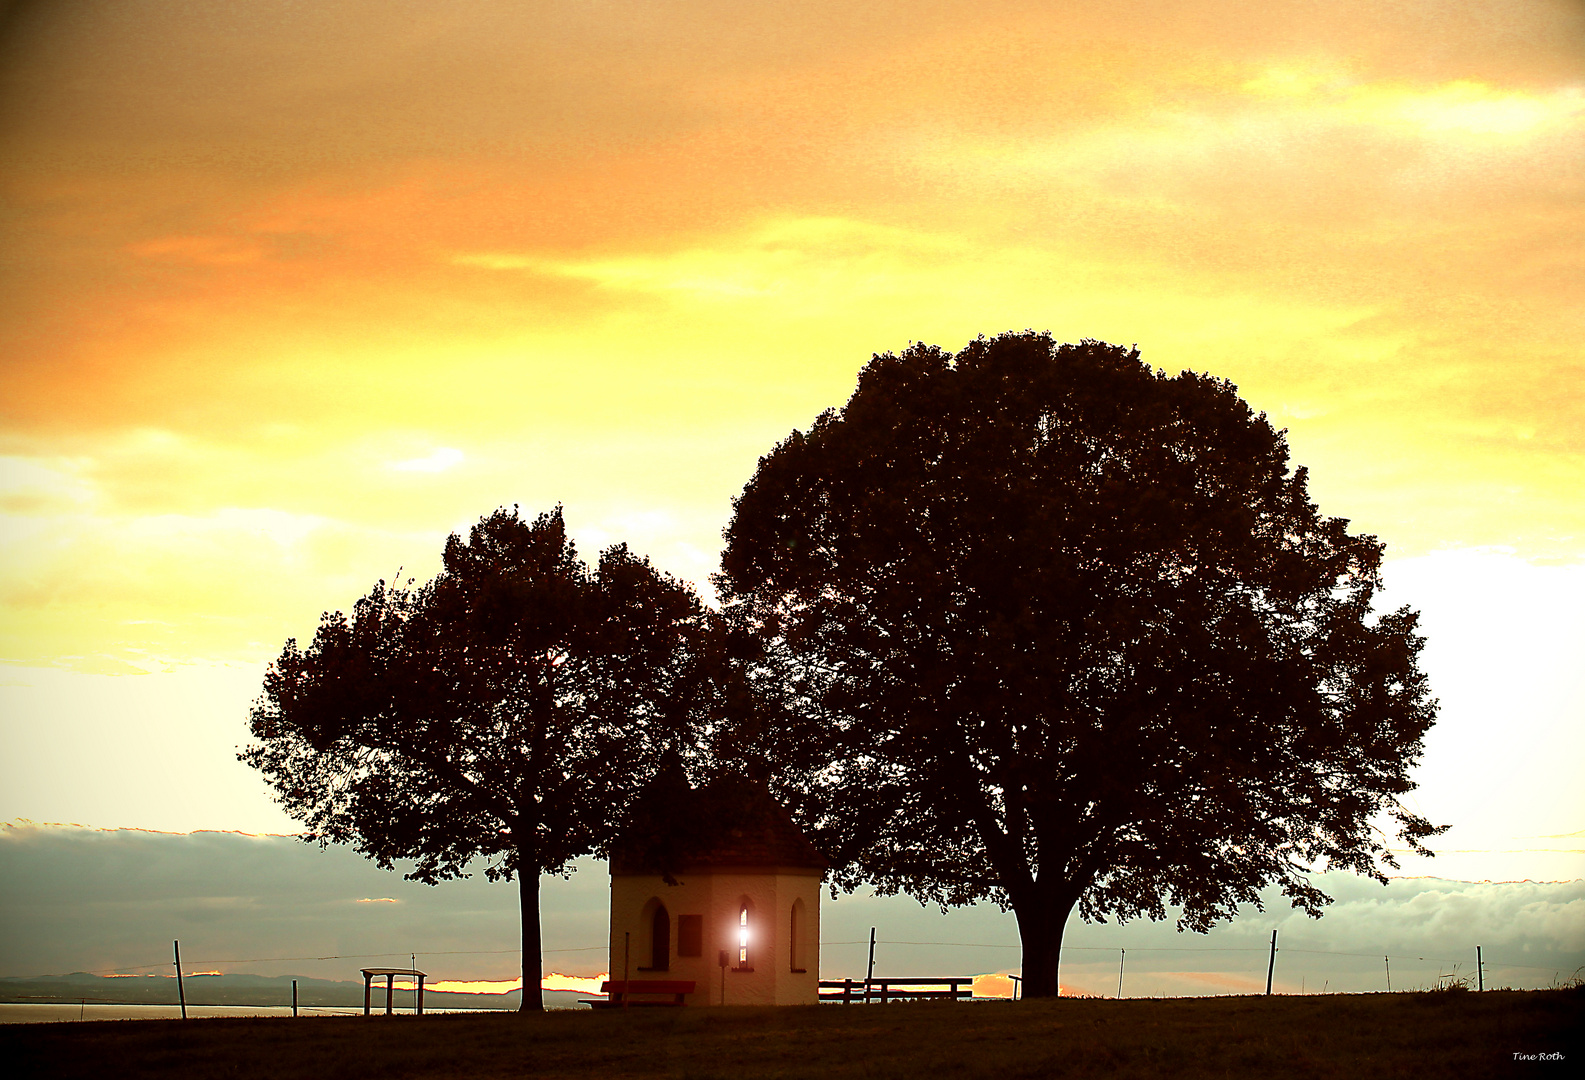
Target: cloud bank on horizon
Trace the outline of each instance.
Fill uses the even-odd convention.
[[[412,953],[439,982],[506,984],[518,971],[516,889],[479,878],[426,886],[380,870],[348,849],[321,849],[288,838],[216,833],[177,834],[11,824],[0,828],[0,978],[88,972],[134,974],[168,972],[170,940],[179,938],[189,969],[356,980],[358,968]],[[1063,986],[1075,992],[1115,994],[1119,948],[1127,948],[1125,992],[1143,996],[1262,990],[1270,930],[1279,929],[1279,992],[1383,989],[1383,956],[1392,956],[1394,987],[1433,986],[1440,975],[1464,976],[1472,970],[1475,944],[1484,948],[1487,986],[1546,987],[1585,965],[1585,881],[1470,884],[1436,879],[1397,880],[1385,886],[1349,875],[1325,875],[1320,879],[1335,901],[1320,921],[1292,911],[1278,895],[1266,896],[1266,913],[1250,911],[1207,935],[1177,934],[1170,924],[1089,925],[1072,920],[1065,945]],[[983,903],[945,915],[902,897],[880,898],[863,891],[822,901],[822,976],[862,978],[870,926],[878,928],[877,973],[894,977],[1016,973],[1019,954],[1014,916]],[[585,859],[568,879],[547,878],[542,904],[547,970],[588,979],[606,971],[608,881],[603,863]]]

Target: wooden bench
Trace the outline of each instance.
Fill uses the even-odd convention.
[[[594,1008],[612,1008],[625,1006],[683,1006],[685,995],[695,993],[696,983],[690,980],[609,980],[602,983],[601,992],[609,996],[604,1000],[583,999]],[[669,996],[672,1000],[653,1000],[656,996],[663,997]]]

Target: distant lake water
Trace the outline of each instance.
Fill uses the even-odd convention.
[[[32,1003],[10,1004],[0,1003],[0,1024],[153,1019],[179,1019],[182,1011],[178,1005],[68,1004],[50,1004]],[[291,1006],[230,1006],[188,1005],[188,1019],[222,1017],[292,1017]],[[358,1016],[363,1012],[361,1007],[300,1007],[299,1018],[333,1016]],[[426,1009],[426,1013],[491,1012],[503,1010],[467,1009]],[[397,1015],[412,1015],[410,1008]]]

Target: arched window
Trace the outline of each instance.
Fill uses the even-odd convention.
[[[669,914],[664,905],[657,905],[652,916],[651,933],[651,969],[659,971],[669,970],[670,940],[670,927]]]
[[[657,897],[651,897],[640,911],[632,941],[632,961],[639,971],[668,970],[671,950],[671,927],[669,913],[663,902]]]
[[[802,953],[805,946],[804,939],[804,905],[802,899],[796,899],[792,907],[790,919],[788,945],[790,969],[793,973],[802,973],[807,970]]]

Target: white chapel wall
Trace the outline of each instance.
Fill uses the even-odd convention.
[[[625,963],[628,979],[695,981],[696,989],[686,1003],[739,1005],[812,1004],[818,1001],[819,871],[784,868],[704,870],[674,874],[678,884],[669,886],[660,875],[612,875],[611,885],[610,979],[622,980]],[[662,904],[668,913],[670,945],[666,970],[653,969],[653,912]],[[683,915],[702,916],[699,956],[681,956],[679,931]],[[740,964],[739,917],[745,899],[750,907],[748,966]],[[794,954],[792,923],[795,906],[800,909],[799,947]],[[725,971],[719,963],[722,949],[728,954]]]

